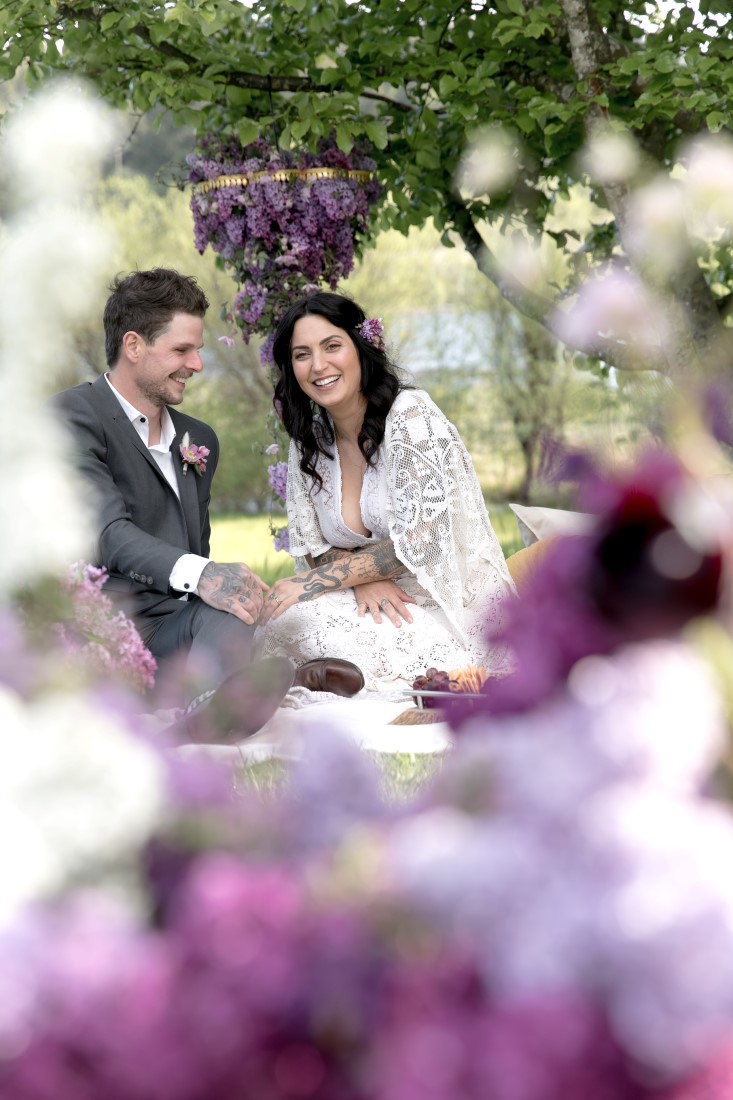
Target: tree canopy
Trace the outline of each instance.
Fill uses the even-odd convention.
[[[457,233],[481,269],[524,314],[557,332],[558,288],[536,286],[487,244],[486,225],[522,226],[529,234],[547,232],[572,256],[576,278],[607,257],[618,254],[631,270],[646,267],[630,243],[629,195],[663,173],[667,179],[688,138],[726,128],[733,89],[733,47],[728,0],[654,4],[641,0],[405,0],[390,3],[337,0],[255,0],[248,4],[223,0],[73,0],[15,0],[0,11],[0,31],[5,42],[0,73],[8,79],[26,62],[31,83],[58,71],[87,76],[110,103],[142,111],[160,107],[199,132],[232,130],[246,144],[261,136],[286,147],[315,145],[331,133],[345,152],[362,140],[371,144],[385,192],[376,227],[406,229],[433,218],[449,244]],[[714,233],[656,282],[674,298],[682,360],[698,360],[723,343],[723,322],[733,288],[733,273],[727,252]],[[607,132],[632,135],[639,155],[626,174],[612,171],[590,181],[594,203],[608,214],[579,230],[557,225],[557,205],[586,171],[580,156],[587,140]],[[506,177],[478,194],[456,181],[469,139],[486,127],[512,135]],[[563,337],[583,351],[618,366],[629,365],[625,343],[596,331]],[[497,142],[486,155],[501,160]],[[647,364],[673,369],[668,359]]]

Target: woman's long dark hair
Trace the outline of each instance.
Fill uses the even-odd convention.
[[[278,324],[274,338],[273,355],[279,374],[275,389],[275,400],[281,403],[283,424],[290,437],[298,443],[301,453],[300,468],[322,486],[322,479],[316,471],[315,459],[318,452],[330,458],[335,440],[330,420],[326,415],[314,420],[318,406],[303,392],[295,378],[291,356],[293,329],[299,319],[307,315],[322,316],[336,327],[347,332],[356,346],[361,368],[361,392],[368,402],[358,439],[358,446],[367,463],[375,464],[377,451],[384,438],[386,417],[397,395],[404,386],[394,365],[385,352],[364,339],[356,329],[365,319],[364,311],[353,301],[339,294],[319,291],[300,298],[288,309]]]

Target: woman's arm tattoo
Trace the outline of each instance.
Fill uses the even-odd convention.
[[[336,548],[331,548],[313,559],[313,568],[323,565],[328,564],[338,559],[355,552]]]
[[[304,581],[302,594],[298,602],[307,600],[326,592],[354,586],[371,581],[383,579],[394,579],[407,571],[404,565],[397,559],[391,539],[384,539],[352,551],[332,549],[319,556],[315,567]]]

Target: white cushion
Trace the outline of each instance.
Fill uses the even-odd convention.
[[[593,514],[554,508],[518,505],[510,503],[509,507],[515,515],[523,542],[525,547],[543,539],[560,536],[587,534],[592,530],[597,517]]]

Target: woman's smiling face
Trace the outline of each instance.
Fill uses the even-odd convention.
[[[358,353],[353,341],[346,331],[339,328],[322,316],[314,314],[301,317],[294,325],[291,347],[291,362],[296,380],[305,394],[325,409],[345,415],[362,407],[364,402],[361,390],[361,367]]]

